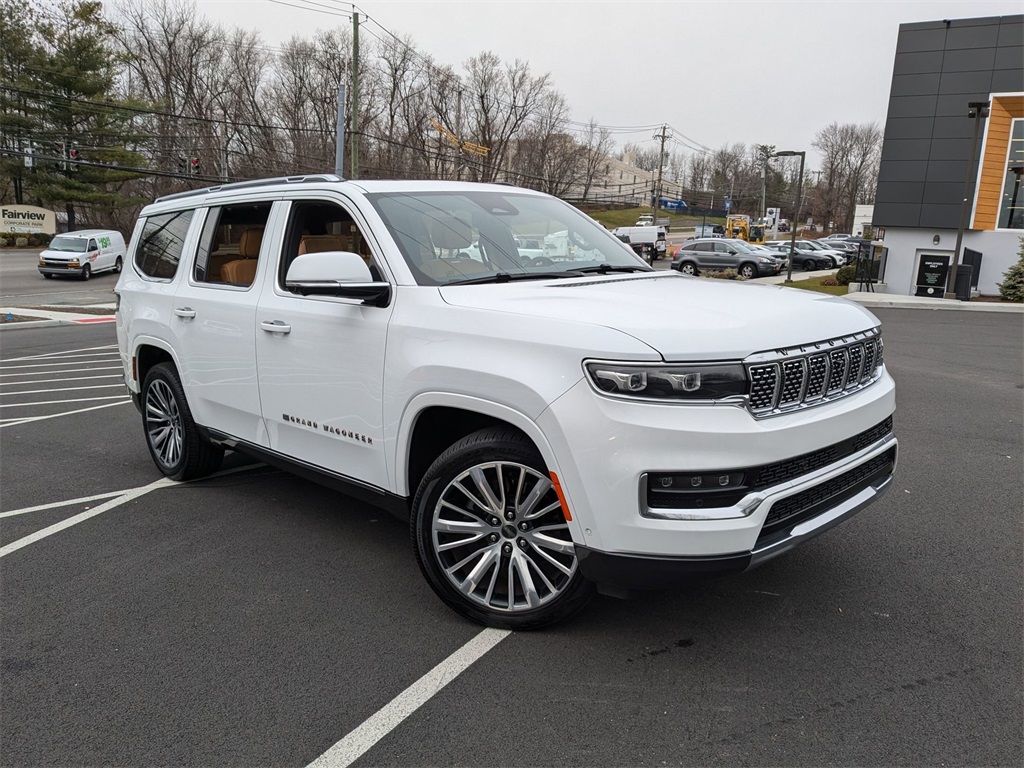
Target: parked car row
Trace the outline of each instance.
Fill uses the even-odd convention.
[[[797,240],[793,243],[789,240],[773,240],[765,243],[766,246],[779,253],[790,254],[791,248],[795,251],[792,255],[794,268],[801,268],[808,271],[818,269],[829,269],[844,266],[847,260],[847,255],[845,249],[841,251],[812,240]]]

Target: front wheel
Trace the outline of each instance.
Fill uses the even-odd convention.
[[[85,264],[81,271],[81,279],[84,281],[88,281],[91,276],[91,267],[89,264]]]
[[[53,278],[53,274],[49,273],[42,273],[44,278],[47,279],[51,279]]]
[[[580,574],[574,544],[556,492],[539,452],[527,439],[513,429],[485,428],[458,441],[435,460],[420,484],[413,503],[410,531],[420,569],[437,595],[451,608],[470,621],[493,627],[521,630],[536,629],[564,619],[578,612],[593,595],[593,585]]]
[[[744,279],[752,279],[757,277],[757,268],[753,264],[748,263],[741,265],[739,273]]]
[[[175,368],[169,363],[161,363],[152,367],[146,376],[141,393],[144,431],[148,448],[157,467],[165,476],[175,480],[189,480],[205,476],[213,472],[220,466],[224,453],[223,448],[208,441],[201,435],[193,418]]]
[[[816,269],[817,265],[814,260],[808,259],[802,263],[803,270],[808,271],[812,271]]]

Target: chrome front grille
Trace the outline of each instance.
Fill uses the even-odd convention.
[[[748,376],[750,381],[749,406],[755,416],[762,417],[831,401],[843,397],[872,383],[879,377],[882,360],[882,342],[877,330],[809,345],[756,355],[746,361]]]

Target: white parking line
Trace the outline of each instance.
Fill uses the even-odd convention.
[[[56,356],[65,356],[71,354],[82,352],[90,352],[96,350],[105,350],[116,349],[116,344],[100,346],[47,353],[43,353],[36,355],[25,356],[16,358],[11,358],[2,362],[13,362],[31,360],[43,359]]]
[[[169,478],[162,478],[153,483],[130,491],[90,510],[85,511],[10,543],[0,548],[0,558],[4,557],[35,542],[103,513],[142,496],[154,490],[174,484]]]
[[[108,388],[122,388],[125,386],[121,383],[112,383],[114,384],[81,386],[77,385],[76,386],[59,388],[18,391],[11,391],[3,393],[6,396],[42,393],[56,392],[75,391]],[[26,382],[17,382],[23,384]]]
[[[410,686],[310,764],[308,768],[345,768],[349,766],[449,683],[509,635],[511,631],[487,628],[483,630],[464,645]]]
[[[52,383],[75,381],[105,379],[123,379],[123,375],[113,374],[105,374],[107,375],[74,377],[25,381],[0,382],[0,387],[6,386],[29,385],[33,384]]]
[[[107,400],[118,399],[128,397],[125,395],[119,395],[117,396],[108,396],[60,400],[48,401],[42,401],[31,403],[0,403],[0,408],[10,408],[49,405],[80,402],[90,402],[102,400]]]
[[[117,402],[109,403],[48,415],[22,418],[17,420],[2,420],[5,422],[0,424],[0,429],[7,427],[67,416],[131,403],[130,399]]]
[[[89,364],[93,362],[108,362],[119,361],[120,358],[107,355],[108,360],[104,359],[87,361],[83,360],[59,361],[43,363],[39,363],[16,365],[0,365],[0,370],[22,370],[36,368],[51,368],[69,365],[74,365]],[[1,375],[14,375],[12,374],[0,374]]]
[[[0,513],[0,519],[10,517],[67,506],[80,504],[121,495],[127,493],[131,489],[115,491],[91,496],[56,502],[13,510]]]
[[[18,366],[10,366],[9,363],[33,363],[37,362],[41,363],[50,360],[59,362],[70,359],[75,359],[80,362],[89,362],[81,358],[114,357],[120,357],[117,353],[109,350],[100,352],[90,352],[78,354],[44,357],[36,357],[20,358],[2,361],[0,368],[11,367],[20,367]]]
[[[118,366],[95,367],[76,369],[61,371],[57,370],[43,371],[37,371],[25,373],[0,373],[0,377],[28,376],[37,375],[49,375],[63,373],[92,372],[106,370],[123,370],[123,366],[117,365]]]

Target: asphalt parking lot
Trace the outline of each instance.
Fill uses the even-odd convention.
[[[1022,647],[1024,596],[1022,323],[1019,315],[881,309],[888,366],[899,384],[896,426],[902,449],[893,491],[846,524],[750,574],[626,601],[599,597],[577,618],[540,633],[502,633],[465,623],[436,599],[417,569],[405,526],[384,513],[232,453],[216,477],[184,485],[162,482],[147,453],[137,413],[118,384],[112,325],[5,331],[0,343],[0,763],[11,766],[105,765],[280,766],[369,765],[1019,765],[1024,761]]]

